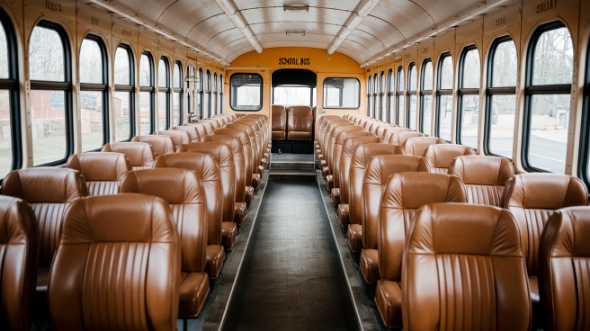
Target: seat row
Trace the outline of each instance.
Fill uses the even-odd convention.
[[[158,143],[170,144],[171,137],[163,135],[139,137],[133,142],[108,144],[102,149],[108,152],[92,152],[73,155],[64,168],[44,167],[21,169],[10,173],[4,180],[1,192],[7,202],[0,205],[31,206],[19,208],[33,224],[26,255],[33,256],[28,262],[27,282],[33,283],[32,298],[24,298],[28,292],[23,292],[21,312],[28,318],[28,309],[34,307],[35,318],[52,319],[58,329],[81,329],[77,323],[87,323],[106,326],[90,318],[103,319],[110,329],[134,324],[139,329],[147,329],[135,323],[146,317],[149,324],[155,306],[173,306],[172,316],[197,317],[209,293],[209,279],[219,278],[227,250],[231,250],[236,240],[237,228],[246,215],[246,195],[254,195],[254,188],[265,165],[270,144],[270,126],[267,117],[246,116],[232,119],[201,139],[179,145],[178,152],[170,153]],[[154,231],[166,236],[172,246],[179,246],[169,254],[148,248],[160,245]],[[84,315],[63,302],[78,289],[84,297],[80,309],[84,309]],[[118,317],[107,312],[109,307],[115,311],[141,312],[138,317],[132,313]],[[174,234],[167,230],[168,225],[138,224],[142,222],[173,222]],[[152,270],[154,267],[179,271],[166,276]],[[87,249],[74,252],[66,247],[78,247],[82,241]],[[165,255],[178,257],[179,261],[160,261]],[[167,305],[170,292],[179,305]],[[66,236],[69,221],[74,226],[72,236]],[[101,219],[109,219],[108,226],[97,225]],[[81,225],[81,219],[87,217],[90,225]],[[144,162],[132,167],[134,158]],[[186,133],[184,128],[169,130]],[[70,277],[76,277],[75,290]],[[155,261],[149,263],[153,251]],[[114,244],[129,241],[129,245]],[[148,295],[143,290],[156,291]],[[86,320],[72,322],[70,318]],[[161,318],[167,314],[154,313]],[[108,316],[98,316],[106,311]],[[154,325],[148,328],[160,329]]]
[[[544,225],[555,210],[573,206],[587,206],[588,197],[585,187],[578,178],[563,175],[545,174],[527,174],[515,175],[511,162],[504,158],[476,155],[467,147],[450,144],[406,130],[360,117],[351,118],[327,117],[318,120],[319,139],[316,143],[317,153],[326,176],[326,185],[331,191],[332,200],[337,208],[340,223],[347,236],[351,251],[360,253],[358,262],[365,282],[374,289],[377,306],[385,326],[402,327],[402,262],[417,210],[427,204],[449,202],[474,204],[501,207],[508,211],[516,222],[519,233],[517,243],[525,258],[528,276],[527,291],[538,322],[540,314],[538,277],[539,273],[539,244]],[[454,238],[454,234],[449,232],[449,238]]]
[[[286,107],[282,105],[272,105],[272,140],[307,140],[311,141],[313,139],[314,119],[314,114],[310,106],[294,106]]]

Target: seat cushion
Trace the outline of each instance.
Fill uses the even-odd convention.
[[[235,202],[234,207],[235,214],[234,215],[234,220],[236,224],[240,225],[244,222],[247,212],[247,204],[244,202]]]
[[[345,228],[349,228],[348,227],[350,221],[349,216],[349,204],[344,203],[340,203],[338,206],[337,213],[339,222],[341,227]]]
[[[358,252],[361,250],[362,246],[362,225],[358,224],[349,224],[348,229],[348,242],[350,249],[354,252]]]
[[[359,261],[360,268],[366,283],[369,284],[374,284],[380,279],[378,266],[379,265],[378,256],[378,249],[362,249]]]
[[[255,189],[253,190],[257,190],[260,184],[261,180],[260,174],[257,173],[252,175],[252,181],[251,186]]]
[[[206,263],[205,270],[210,278],[214,279],[218,277],[221,271],[225,257],[225,253],[222,245],[208,245],[206,252]]]
[[[400,283],[388,280],[378,280],[375,293],[375,299],[376,305],[385,326],[389,328],[402,328],[402,297]]]
[[[232,250],[235,243],[236,238],[237,234],[237,227],[236,223],[232,221],[233,222],[223,222],[222,225],[222,244],[227,252]]]
[[[332,188],[330,195],[333,205],[337,207],[340,203],[340,189],[338,188]]]
[[[332,192],[331,191],[333,187],[333,175],[327,175],[325,179],[325,186],[328,192]]]
[[[188,273],[182,272],[181,277],[179,303],[179,316],[192,317],[198,316],[204,304],[209,292],[209,281],[207,273],[203,272],[196,272]]]
[[[246,186],[245,189],[245,201],[248,207],[249,207],[252,202],[254,195],[255,190],[254,189],[252,186]]]

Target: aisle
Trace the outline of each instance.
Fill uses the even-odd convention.
[[[224,323],[223,330],[357,330],[358,326],[337,251],[315,177],[304,177],[296,181],[273,180],[270,176],[251,240]]]

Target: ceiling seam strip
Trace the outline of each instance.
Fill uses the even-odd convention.
[[[353,30],[357,27],[379,2],[381,0],[365,0],[360,2],[355,11],[350,14],[346,22],[342,27],[336,36],[331,43],[331,45],[328,50],[328,54],[333,54],[348,37]]]
[[[246,40],[247,40],[258,53],[262,53],[262,48],[259,43],[250,26],[246,21],[242,15],[236,8],[234,2],[231,0],[214,0],[221,9],[241,32]]]

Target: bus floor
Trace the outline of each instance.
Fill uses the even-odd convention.
[[[288,178],[268,176],[266,187],[251,238],[223,324],[223,330],[317,330],[321,329],[338,330],[357,330],[359,327],[345,276],[321,195],[315,176],[303,176]]]

